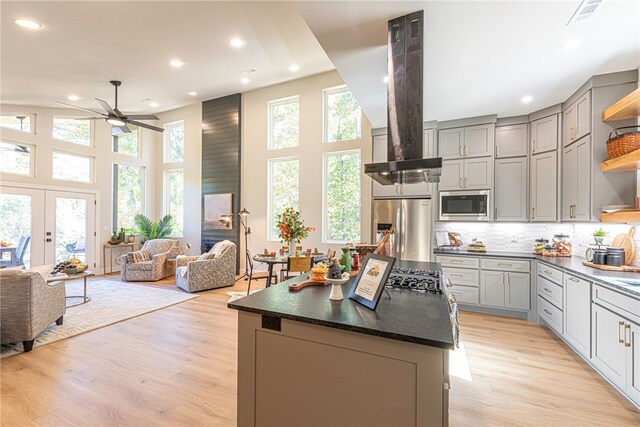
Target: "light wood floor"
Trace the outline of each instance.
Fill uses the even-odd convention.
[[[38,348],[31,353],[3,359],[0,363],[0,422],[2,426],[188,425],[227,426],[236,424],[236,312],[226,308],[227,291],[247,289],[242,279],[235,287],[200,293],[198,298],[98,330]],[[640,414],[607,383],[551,333],[539,326],[524,321],[462,312],[462,335],[472,380],[453,378],[450,402],[451,426],[605,426],[640,425]],[[175,284],[165,281],[147,285],[173,288]]]

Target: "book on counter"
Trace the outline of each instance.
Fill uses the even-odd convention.
[[[468,245],[467,250],[473,252],[486,252],[486,247],[483,242],[476,239],[472,239],[474,240]]]

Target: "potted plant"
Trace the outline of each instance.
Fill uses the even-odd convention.
[[[594,231],[593,234],[594,239],[596,244],[598,245],[602,245],[603,243],[604,237],[609,233],[606,231],[601,227],[600,228]]]
[[[134,218],[136,226],[135,232],[140,235],[146,240],[160,239],[170,235],[172,231],[173,223],[173,219],[171,215],[166,215],[158,221],[152,221],[146,216],[138,213]]]
[[[132,228],[126,228],[124,229],[125,233],[128,233],[127,240],[128,243],[132,243],[135,242],[135,236],[136,230]]]
[[[296,247],[296,243],[300,243],[302,239],[307,238],[310,231],[315,231],[314,227],[306,227],[301,217],[301,212],[293,208],[285,208],[284,212],[281,215],[276,224],[281,242],[288,242],[289,246],[289,254],[291,257],[295,253]]]

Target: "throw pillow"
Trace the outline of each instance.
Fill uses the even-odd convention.
[[[136,263],[151,260],[151,257],[149,251],[145,249],[142,249],[138,251],[129,252],[127,255],[127,262],[130,263]]]
[[[215,257],[215,253],[214,253],[211,251],[210,251],[203,254],[198,257],[198,261],[208,260],[216,258]]]

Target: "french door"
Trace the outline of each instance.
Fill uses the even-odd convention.
[[[26,268],[47,264],[54,264],[73,258],[77,258],[95,268],[96,203],[94,194],[77,192],[58,191],[0,186],[0,243],[9,247],[0,250],[3,254],[3,263],[8,265],[15,264],[24,264]],[[29,238],[25,249],[19,244]]]

